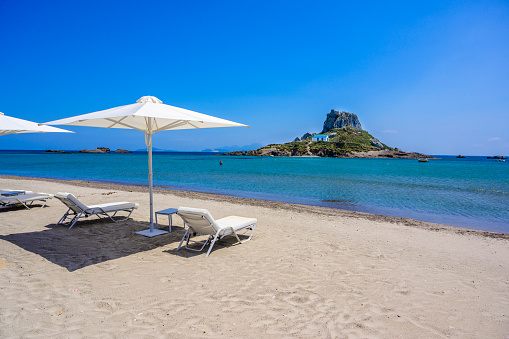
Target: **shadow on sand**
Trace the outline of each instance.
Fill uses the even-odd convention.
[[[210,241],[202,251],[196,251],[184,248],[185,244],[183,242],[181,249],[177,251],[177,247],[174,249],[165,250],[164,252],[170,254],[178,256],[185,258],[188,258],[196,256],[201,255],[205,258],[207,252],[210,245]],[[211,257],[215,251],[220,251],[220,250],[239,245],[241,245],[234,236],[226,236],[226,237],[217,241],[216,242],[210,254]],[[194,244],[190,242],[188,247],[194,249],[200,249],[203,245],[195,243]],[[207,240],[207,236],[200,236],[198,237],[193,237],[192,240],[203,241]],[[249,238],[249,234],[238,234],[241,241]],[[184,230],[180,234],[179,243],[184,234]]]
[[[53,224],[47,225],[46,230],[35,232],[9,234],[0,236],[1,240],[7,241],[28,251],[41,256],[51,262],[65,268],[71,272],[92,265],[150,250],[173,243],[179,243],[184,233],[183,227],[173,225],[171,233],[149,238],[134,233],[149,228],[149,223],[130,219],[124,222],[114,223],[101,220],[80,221],[71,229]],[[160,228],[166,231],[168,227]]]

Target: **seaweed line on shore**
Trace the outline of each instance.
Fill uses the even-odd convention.
[[[164,189],[158,188],[153,188],[154,193],[206,200],[222,201],[250,206],[254,206],[299,212],[312,213],[324,216],[335,216],[353,218],[360,218],[373,221],[382,222],[387,222],[400,225],[419,228],[432,231],[444,231],[449,233],[473,235],[492,238],[509,240],[509,234],[469,229],[459,227],[416,220],[408,218],[390,216],[332,208],[323,207],[257,199],[235,197],[213,193],[179,190],[168,188]],[[130,185],[126,184],[79,180],[71,180],[5,175],[0,175],[0,178],[16,180],[28,180],[54,182],[69,184],[82,187],[87,187],[101,189],[112,189],[130,192],[148,193],[149,190],[148,185]]]

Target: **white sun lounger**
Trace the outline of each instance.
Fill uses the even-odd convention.
[[[32,204],[37,201],[42,201],[43,205],[40,207],[44,207],[49,199],[53,198],[53,195],[44,193],[29,193],[27,194],[20,194],[9,196],[0,196],[0,207],[4,208],[13,207],[11,206],[21,205],[28,209],[29,209]]]
[[[30,191],[18,190],[4,189],[0,189],[0,196],[10,196],[22,194],[30,194],[34,192]]]
[[[177,249],[178,251],[185,240],[185,248],[194,251],[202,251],[209,241],[211,241],[206,257],[208,257],[216,241],[228,235],[234,235],[237,239],[239,243],[243,243],[247,241],[251,240],[258,220],[254,218],[248,218],[236,216],[229,216],[221,219],[215,220],[206,209],[202,209],[183,207],[179,207],[177,213],[184,221],[184,225],[187,225],[188,227]],[[250,229],[251,233],[247,239],[242,241],[239,238],[237,232],[246,229]],[[199,234],[209,235],[206,241],[202,242],[190,240],[190,237]],[[189,241],[204,245],[199,249],[188,248]]]
[[[58,221],[57,225],[61,224],[72,228],[78,219],[95,215],[101,219],[104,218],[108,218],[114,222],[117,222],[127,220],[135,209],[139,207],[138,203],[124,202],[108,203],[88,206],[79,201],[73,194],[59,192],[54,196],[69,208],[62,218]],[[114,219],[117,213],[122,211],[129,213],[125,218],[117,220]]]

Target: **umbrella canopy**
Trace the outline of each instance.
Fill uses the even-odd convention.
[[[0,113],[0,136],[3,135],[23,133],[33,133],[60,132],[75,133],[70,131],[62,129],[49,126],[41,126],[37,123],[21,119],[8,116],[1,112]]]
[[[149,177],[150,201],[150,230],[139,232],[137,233],[148,236],[152,236],[162,234],[167,232],[153,229],[153,191],[152,168],[152,135],[157,132],[168,130],[195,129],[225,127],[249,127],[249,126],[196,112],[189,110],[164,104],[158,98],[151,96],[144,96],[137,100],[135,104],[126,105],[91,113],[45,123],[48,125],[67,125],[111,128],[132,129],[140,131],[145,133],[145,140],[147,147],[148,155]]]
[[[110,128],[133,129],[152,134],[158,132],[166,130],[193,129],[224,127],[249,127],[249,126],[184,109],[164,104],[158,98],[151,96],[145,96],[137,100],[135,104],[126,105],[91,113],[45,123],[49,125],[67,125],[97,127]]]

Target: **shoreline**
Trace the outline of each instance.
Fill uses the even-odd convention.
[[[438,160],[439,158],[432,155],[428,155],[416,152],[407,152],[391,150],[387,150],[355,151],[342,154],[336,154],[328,155],[321,153],[313,154],[308,151],[308,153],[294,153],[287,151],[282,151],[274,147],[270,147],[266,146],[256,150],[246,151],[237,151],[222,153],[219,155],[230,156],[243,156],[266,157],[314,158],[330,158],[353,159],[411,159],[409,160],[425,159]]]
[[[478,230],[449,225],[417,220],[409,218],[391,216],[333,208],[317,206],[248,198],[230,196],[216,193],[212,193],[169,189],[163,189],[154,187],[153,192],[159,194],[196,199],[233,203],[250,206],[262,207],[290,211],[304,212],[328,216],[356,218],[380,222],[386,222],[433,231],[438,231],[459,234],[466,234],[492,238],[509,240],[509,233],[501,233]],[[75,180],[30,177],[6,175],[0,175],[0,179],[17,180],[30,180],[60,183],[82,187],[102,189],[114,189],[127,192],[138,192],[148,194],[148,185],[125,184],[95,181]]]

